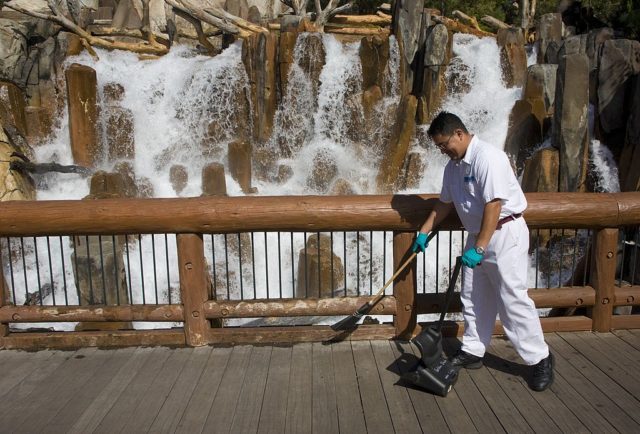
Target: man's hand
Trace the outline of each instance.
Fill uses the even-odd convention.
[[[412,252],[416,253],[420,252],[424,252],[425,250],[428,246],[427,234],[422,232],[419,232],[412,246]]]
[[[470,268],[474,268],[482,262],[483,256],[482,254],[476,252],[475,248],[470,248],[466,251],[465,251],[462,257],[462,263],[466,266]]]

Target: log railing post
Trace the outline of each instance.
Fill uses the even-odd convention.
[[[416,260],[413,260],[396,279],[393,285],[393,290],[396,301],[396,314],[394,318],[395,334],[396,338],[405,339],[409,339],[414,331],[417,322],[416,311],[416,291],[417,287],[416,274]],[[394,272],[404,263],[412,252],[410,250],[415,234],[412,232],[394,232],[393,245],[393,256]]]
[[[188,346],[203,346],[208,344],[208,331],[210,327],[204,313],[204,304],[208,299],[206,268],[203,238],[201,234],[177,234],[177,243],[181,296],[184,309],[184,327],[186,342]]]
[[[6,304],[7,285],[4,276],[2,265],[2,261],[0,261],[0,307],[5,306]],[[0,338],[8,335],[9,331],[9,327],[7,323],[0,323]]]
[[[616,257],[618,238],[618,229],[608,228],[596,230],[593,238],[594,240],[592,251],[590,279],[590,284],[595,290],[596,297],[592,315],[592,330],[600,332],[609,332],[611,328],[613,309],[613,304],[615,300],[615,283]]]

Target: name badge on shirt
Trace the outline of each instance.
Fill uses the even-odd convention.
[[[475,177],[473,176],[464,176],[464,182],[466,183],[475,182]]]

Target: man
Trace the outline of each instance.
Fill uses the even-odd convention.
[[[462,258],[464,266],[461,296],[465,326],[461,350],[449,360],[458,368],[476,369],[481,367],[486,348],[490,342],[497,314],[499,314],[505,333],[525,362],[534,368],[528,383],[532,390],[543,391],[553,383],[553,356],[545,342],[535,305],[527,294],[529,231],[522,215],[528,204],[504,152],[469,133],[460,119],[454,114],[442,112],[431,123],[428,133],[437,147],[451,159],[445,168],[440,198],[422,226],[412,248],[414,252],[426,250],[427,244],[427,233],[439,225],[454,208],[469,235]]]

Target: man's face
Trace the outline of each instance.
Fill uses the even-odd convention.
[[[445,154],[454,160],[458,160],[464,157],[467,146],[463,141],[464,133],[462,130],[455,130],[451,135],[443,134],[436,134],[431,137],[436,147],[444,154]]]

